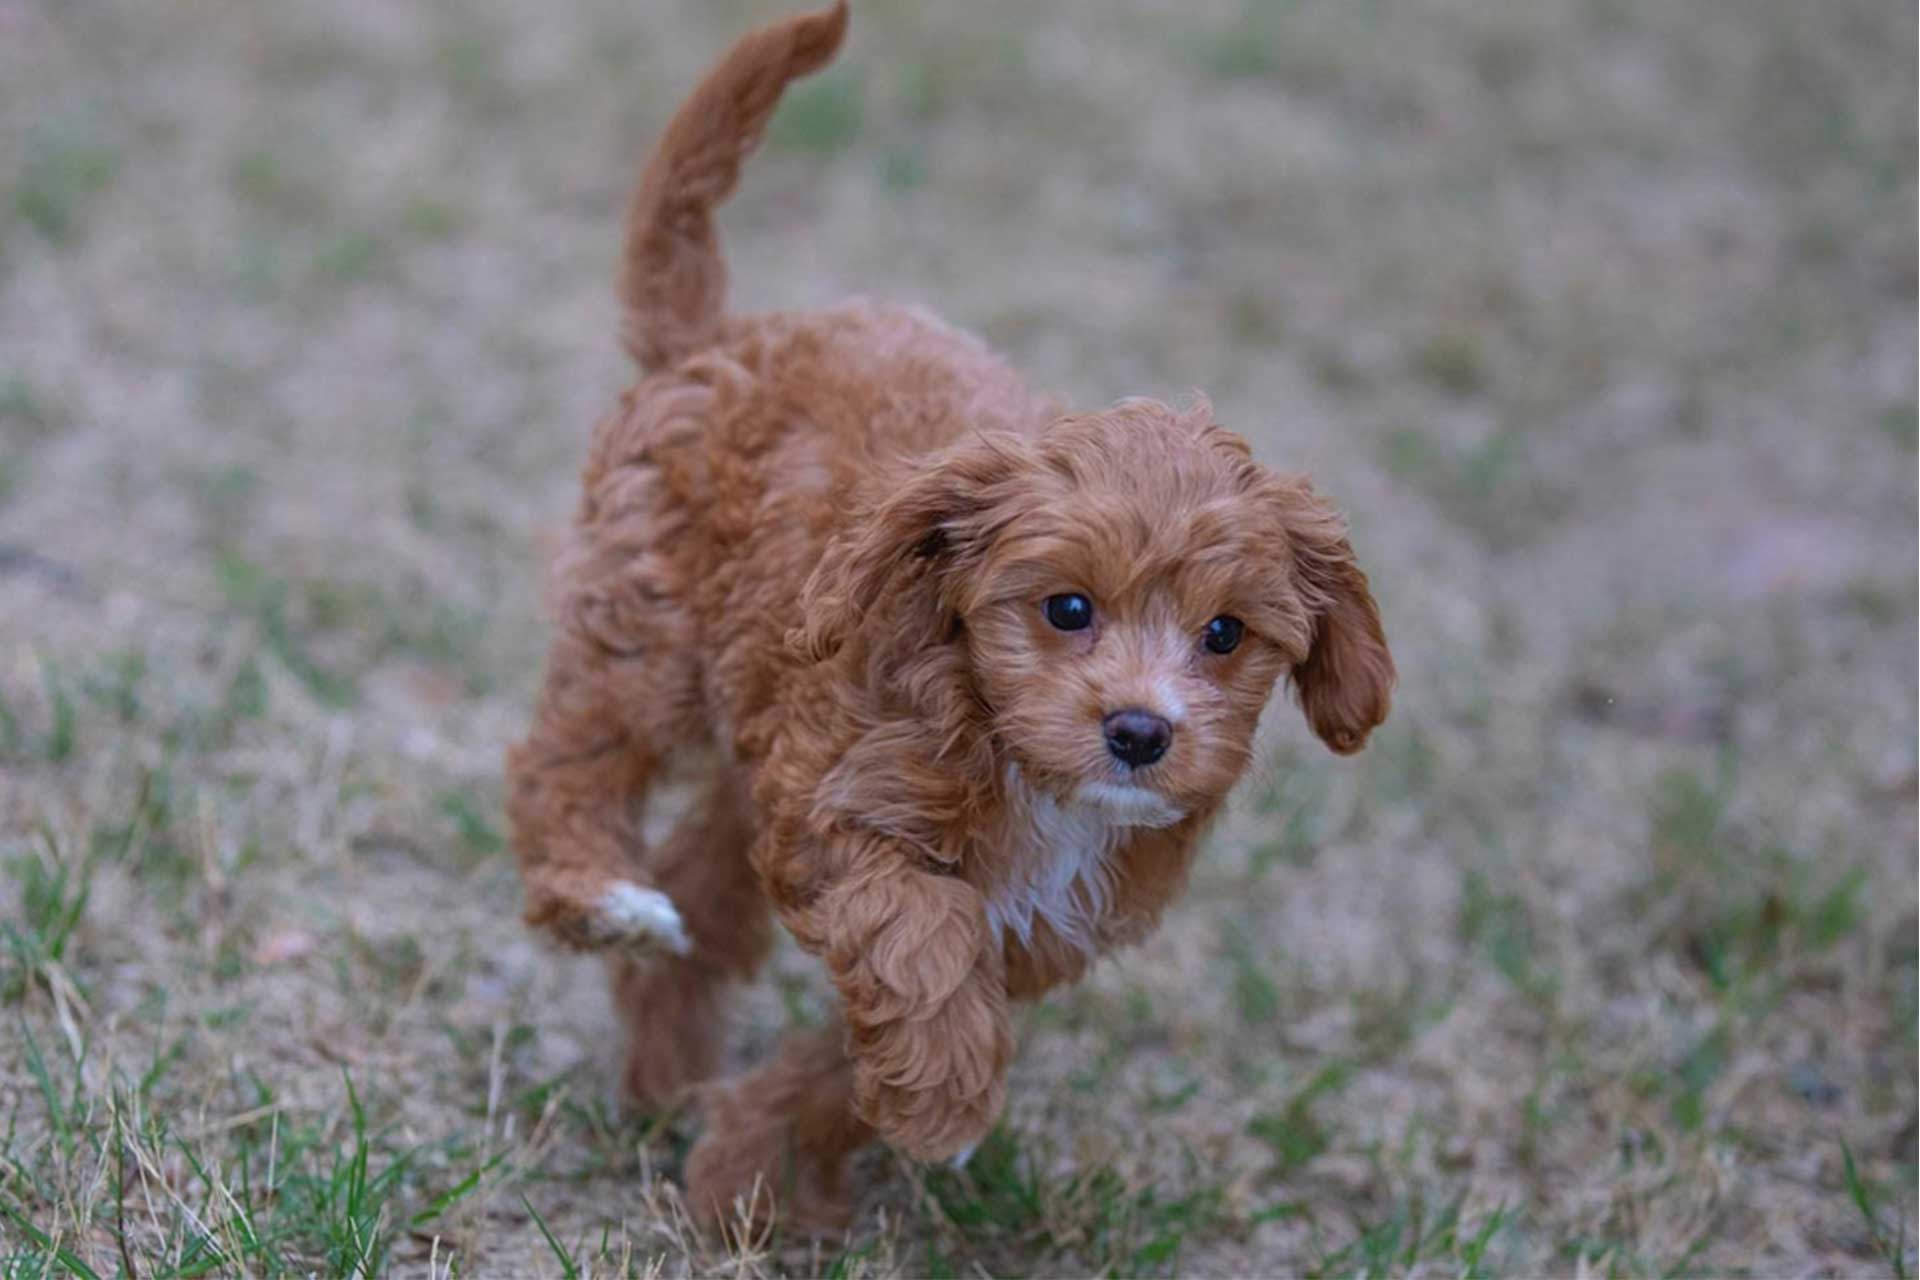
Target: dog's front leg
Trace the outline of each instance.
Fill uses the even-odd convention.
[[[926,870],[901,849],[869,846],[851,859],[852,871],[826,898],[824,955],[844,1002],[857,1113],[899,1151],[917,1159],[943,1159],[968,1152],[991,1128],[1003,1107],[1012,1040],[1002,956],[987,923],[984,900],[975,889],[953,876]]]

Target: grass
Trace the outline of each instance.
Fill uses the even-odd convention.
[[[1518,992],[1538,1002],[1550,1003],[1557,987],[1553,975],[1542,969],[1528,904],[1523,894],[1496,888],[1492,875],[1477,870],[1468,872],[1462,884],[1463,898],[1459,928],[1463,945],[1475,951]]]
[[[966,1170],[921,1169],[877,1151],[856,1170],[862,1212],[844,1239],[698,1235],[677,1192],[698,1112],[633,1116],[617,1102],[618,1035],[595,963],[545,952],[521,932],[498,773],[541,672],[541,561],[570,509],[587,430],[623,387],[609,271],[635,153],[718,42],[777,6],[489,5],[409,15],[349,0],[344,9],[83,6],[0,39],[0,162],[0,1275],[1132,1275],[1913,1274],[1916,1236],[1915,519],[1914,11],[1867,0],[1552,0],[1431,5],[1216,0],[1183,9],[985,4],[860,9],[846,60],[788,98],[725,221],[735,292],[746,306],[813,303],[857,292],[918,302],[995,338],[1034,379],[1080,404],[1201,387],[1265,460],[1305,468],[1349,516],[1403,673],[1392,719],[1356,760],[1333,758],[1277,703],[1241,798],[1158,933],[1022,1017],[1009,1114]],[[740,1003],[731,1050],[743,1062],[826,1008],[819,966],[783,947]]]
[[[1350,1069],[1347,1064],[1337,1061],[1321,1070],[1292,1094],[1278,1110],[1257,1115],[1248,1127],[1249,1134],[1265,1143],[1272,1150],[1273,1162],[1268,1171],[1270,1176],[1281,1177],[1303,1166],[1326,1151],[1330,1144],[1329,1134],[1315,1115],[1315,1102],[1324,1096],[1337,1095],[1348,1083]]]
[[[861,82],[855,73],[845,69],[828,71],[796,87],[786,98],[768,129],[768,139],[772,146],[825,156],[848,148],[861,132],[864,123],[865,107]]]
[[[1061,1176],[1048,1174],[1046,1153],[1023,1147],[1018,1137],[1001,1128],[988,1136],[962,1172],[931,1171],[925,1179],[926,1192],[941,1216],[975,1256],[1009,1250],[1029,1267],[1050,1260],[1078,1262],[1093,1274],[1149,1275],[1177,1273],[1182,1249],[1191,1234],[1221,1230],[1225,1226],[1222,1187],[1205,1183],[1197,1167],[1188,1166],[1185,1191],[1174,1192],[1134,1186],[1110,1165]],[[939,1253],[930,1256],[929,1272],[949,1271],[951,1263]]]
[[[12,217],[55,243],[68,243],[80,234],[87,206],[110,185],[120,164],[117,149],[104,142],[77,134],[70,136],[50,135],[32,147],[11,188],[10,203]]]
[[[10,962],[0,985],[0,998],[20,1000],[31,983],[54,981],[67,945],[85,909],[90,889],[91,865],[84,863],[78,867],[47,852],[21,852],[9,858],[4,871],[18,885],[19,909],[17,921],[0,922],[0,935]]]
[[[1458,1200],[1434,1210],[1417,1194],[1394,1206],[1381,1220],[1356,1223],[1358,1233],[1355,1239],[1324,1254],[1306,1273],[1315,1276],[1348,1276],[1385,1277],[1404,1273],[1425,1263],[1437,1263],[1463,1277],[1491,1275],[1486,1266],[1487,1254],[1506,1222],[1505,1207],[1496,1208],[1476,1224],[1464,1224],[1461,1219],[1462,1202]]]
[[[395,1239],[404,1226],[424,1224],[444,1214],[478,1183],[470,1176],[406,1219],[403,1197],[416,1189],[412,1166],[417,1150],[394,1150],[368,1129],[366,1113],[350,1078],[344,1081],[346,1132],[283,1123],[283,1112],[270,1104],[251,1109],[247,1120],[216,1139],[177,1131],[151,1109],[152,1080],[117,1088],[107,1109],[89,1116],[62,1102],[35,1041],[27,1039],[29,1062],[39,1076],[65,1165],[91,1167],[102,1180],[115,1239],[114,1260],[135,1273],[132,1257],[144,1254],[149,1266],[140,1273],[177,1276],[247,1272],[278,1276],[316,1267],[330,1275],[385,1275]],[[61,1243],[59,1211],[49,1218],[38,1203],[48,1192],[48,1169],[8,1151],[17,1183],[0,1195],[0,1215],[21,1228],[28,1246],[6,1259],[11,1268],[56,1265],[78,1276],[95,1272]]]
[[[324,630],[340,616],[340,589],[324,582],[304,591],[259,565],[237,556],[224,556],[218,566],[224,593],[232,607],[252,616],[263,637],[265,649],[319,701],[330,706],[348,706],[359,696],[352,678],[327,669],[312,654],[305,635],[312,629]]]
[[[1847,1193],[1859,1210],[1874,1247],[1893,1275],[1903,1280],[1909,1275],[1912,1262],[1906,1234],[1912,1217],[1910,1205],[1894,1205],[1894,1224],[1889,1228],[1884,1220],[1881,1206],[1888,1197],[1883,1190],[1870,1186],[1859,1172],[1852,1151],[1843,1145],[1842,1156]]]
[[[1495,549],[1509,549],[1544,536],[1557,518],[1562,500],[1529,464],[1525,438],[1511,431],[1497,431],[1474,445],[1449,445],[1415,428],[1390,431],[1383,440],[1382,457],[1385,467],[1432,500],[1439,509]]]

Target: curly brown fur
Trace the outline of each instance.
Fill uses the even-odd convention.
[[[855,1112],[851,1071],[842,1028],[836,1025],[817,1030],[790,1032],[767,1061],[732,1080],[707,1086],[702,1092],[706,1128],[690,1152],[686,1167],[687,1199],[700,1220],[763,1228],[776,1209],[780,1223],[798,1231],[825,1231],[843,1227],[852,1209],[845,1168],[847,1157],[872,1141],[873,1131]]]
[[[533,923],[576,947],[616,946],[614,991],[631,1029],[627,1081],[643,1101],[666,1102],[714,1071],[722,987],[756,968],[768,945],[767,907],[827,968],[843,1002],[840,1028],[795,1039],[738,1082],[706,1086],[708,1128],[689,1166],[695,1210],[716,1216],[760,1181],[796,1219],[829,1223],[845,1213],[844,1157],[874,1133],[914,1158],[949,1157],[975,1144],[1000,1114],[1013,1044],[1008,1005],[1079,977],[1101,952],[1143,938],[1182,887],[1199,838],[1250,761],[1255,726],[1277,682],[1290,676],[1312,728],[1337,752],[1357,751],[1387,712],[1394,665],[1340,516],[1299,476],[1269,471],[1200,402],[1181,412],[1144,399],[1065,417],[978,341],[916,311],[856,302],[816,313],[729,315],[711,207],[731,191],[786,82],[827,62],[843,37],[847,11],[839,4],[749,34],[715,67],[669,126],[633,201],[622,282],[626,343],[647,373],[595,432],[576,520],[555,568],[555,640],[531,732],[509,755],[509,810]],[[713,791],[670,839],[648,848],[638,818],[665,764],[711,747],[725,760]],[[1171,735],[1162,758],[1124,763],[1107,722],[1116,712],[1138,712]],[[1069,592],[1091,602],[1091,626],[1053,627],[1043,602]],[[1220,654],[1202,644],[1211,620],[1242,620],[1240,645]]]

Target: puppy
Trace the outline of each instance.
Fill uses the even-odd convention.
[[[820,312],[733,314],[713,219],[789,82],[829,61],[848,25],[844,3],[751,32],[714,67],[669,124],[630,205],[621,285],[624,343],[645,374],[594,433],[577,516],[555,569],[553,649],[531,731],[509,754],[509,814],[532,924],[577,947],[610,949],[613,993],[630,1031],[624,1080],[640,1104],[668,1104],[716,1072],[722,989],[754,972],[770,947],[773,916],[826,965],[841,1002],[834,1025],[791,1036],[748,1075],[701,1088],[706,1124],[686,1167],[692,1208],[713,1218],[765,1186],[790,1224],[829,1226],[847,1214],[846,1156],[876,1136],[919,1160],[966,1154],[1001,1114],[1013,1041],[1009,1008],[1081,976],[1098,955],[1146,936],[1185,881],[1199,838],[1250,761],[1256,724],[1278,680],[1290,678],[1312,729],[1337,753],[1356,752],[1387,713],[1395,668],[1341,517],[1301,476],[1270,471],[1199,402],[1181,411],[1139,398],[1096,412],[1062,413],[978,341],[919,311],[855,302]],[[713,757],[704,792],[669,838],[650,846],[639,835],[642,803],[668,766],[701,752]]]

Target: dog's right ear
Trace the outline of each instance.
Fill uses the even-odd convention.
[[[922,574],[922,593],[937,601],[941,582],[984,550],[993,535],[989,513],[1002,502],[1025,457],[1026,441],[1006,433],[983,433],[956,444],[917,464],[902,482],[874,487],[875,499],[854,513],[829,545],[801,592],[802,624],[787,634],[787,645],[817,661],[834,655],[889,589],[902,589],[899,579],[915,572],[917,562],[933,562]]]

